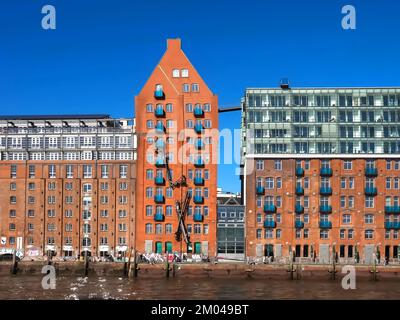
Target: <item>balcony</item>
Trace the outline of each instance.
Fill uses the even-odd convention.
[[[194,109],[194,116],[197,117],[202,117],[204,116],[204,112],[202,108],[196,107]]]
[[[202,214],[198,213],[195,213],[193,216],[193,221],[196,222],[203,222],[204,218]]]
[[[376,177],[378,175],[378,171],[377,168],[366,168],[365,171],[365,176],[370,177]]]
[[[194,183],[196,186],[200,186],[204,185],[204,178],[200,177],[195,177],[194,179]]]
[[[390,214],[400,214],[400,206],[385,206],[385,213]]]
[[[198,134],[200,134],[204,132],[204,128],[202,124],[198,123],[196,123],[194,127],[195,132]]]
[[[385,229],[400,229],[400,222],[394,222],[386,221],[385,224]]]
[[[158,185],[163,185],[165,184],[165,180],[164,177],[160,176],[161,177],[155,177],[155,184]]]
[[[377,188],[375,187],[366,187],[365,190],[365,195],[370,196],[376,196],[377,194]]]
[[[277,208],[276,207],[275,205],[271,204],[265,204],[264,207],[264,212],[267,213],[276,213]]]
[[[320,190],[320,194],[324,196],[327,196],[332,195],[332,188],[330,187],[321,187]]]
[[[304,188],[301,186],[297,186],[295,191],[296,195],[297,195],[299,196],[304,195]]]
[[[320,213],[331,213],[332,211],[332,206],[330,205],[320,205]]]
[[[256,194],[259,195],[264,195],[265,191],[265,188],[262,186],[257,186],[256,189]]]
[[[161,134],[165,133],[165,128],[162,122],[158,122],[155,127],[156,133]]]
[[[202,158],[203,157],[199,157],[195,160],[194,165],[197,167],[202,167],[204,166],[204,162]]]
[[[304,228],[304,222],[302,221],[295,221],[295,227],[296,229],[300,229]]]
[[[155,99],[160,100],[165,99],[165,95],[162,89],[157,89],[159,90],[155,90],[154,95]]]
[[[333,173],[332,168],[321,168],[320,171],[320,175],[324,177],[331,177]]]
[[[295,213],[299,214],[304,213],[304,206],[300,205],[301,204],[296,204],[295,209]]]
[[[264,228],[276,228],[276,222],[273,220],[265,220],[264,223]]]
[[[162,158],[157,158],[155,162],[156,167],[164,167],[165,165],[165,160]]]
[[[204,197],[202,196],[195,195],[193,198],[194,203],[197,204],[202,204],[204,201]]]
[[[164,214],[160,213],[156,213],[154,216],[154,221],[158,222],[162,222],[166,219],[165,218]]]
[[[155,195],[154,197],[154,201],[157,203],[164,203],[165,201],[165,199],[163,195]]]
[[[321,229],[331,229],[332,227],[332,222],[330,221],[320,221],[319,225]]]
[[[164,149],[165,147],[165,143],[162,139],[158,139],[155,144],[156,148],[160,149]]]
[[[297,177],[301,177],[304,176],[304,169],[300,167],[297,167],[295,172]]]
[[[204,144],[202,140],[200,139],[196,141],[195,144],[196,149],[200,150],[204,148]]]
[[[155,109],[154,113],[156,117],[163,117],[165,116],[165,112],[163,107],[157,106]]]

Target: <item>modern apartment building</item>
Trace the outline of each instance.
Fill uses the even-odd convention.
[[[327,262],[334,257],[341,261],[356,261],[370,263],[374,257],[397,260],[399,255],[400,203],[400,88],[290,88],[286,83],[279,88],[248,88],[242,101],[242,159],[246,212],[246,251],[248,256],[261,256],[288,257],[290,253],[299,258]]]
[[[216,194],[218,134],[212,130],[218,128],[218,97],[212,93],[181,49],[181,40],[171,38],[167,43],[167,50],[135,100],[135,107],[138,137],[138,156],[136,206],[136,248],[142,252],[186,252],[214,256],[216,252]],[[183,215],[183,220],[178,216]]]
[[[0,252],[5,253],[17,248],[19,254],[29,258],[45,255],[50,252],[58,257],[76,257],[85,253],[92,256],[123,255],[134,246],[134,231],[136,156],[136,146],[135,127],[133,119],[113,119],[106,115],[100,115],[30,116],[0,116]]]

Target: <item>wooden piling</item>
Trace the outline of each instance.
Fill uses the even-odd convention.
[[[18,263],[16,254],[16,250],[13,250],[13,257],[12,264],[11,273],[15,275],[16,273],[17,275],[18,267]]]

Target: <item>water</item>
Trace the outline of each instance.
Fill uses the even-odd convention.
[[[275,279],[262,281],[249,278],[250,279],[161,279],[157,280],[141,279],[129,279],[116,276],[92,276],[88,277],[70,276],[66,277],[58,276],[55,290],[43,290],[41,286],[42,275],[24,275],[6,276],[0,276],[0,299],[119,299],[128,300],[151,299],[209,299],[213,300],[236,299],[240,300],[247,299],[380,299],[388,300],[393,299],[400,299],[400,279],[384,279],[374,282],[368,279],[357,280],[357,288],[353,290],[344,290],[341,286],[341,280],[332,281],[328,280],[321,281],[312,279],[291,281],[286,279],[280,280]]]

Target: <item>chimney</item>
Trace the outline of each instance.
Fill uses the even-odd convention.
[[[181,39],[179,38],[175,38],[177,39],[167,39],[167,49],[170,50],[181,50]]]

